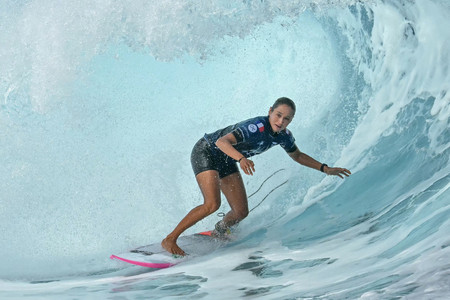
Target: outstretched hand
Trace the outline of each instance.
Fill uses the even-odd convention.
[[[326,167],[325,166],[324,171],[327,175],[333,175],[338,176],[342,179],[344,179],[343,175],[344,176],[349,177],[349,175],[351,175],[351,173],[348,169],[336,167]]]

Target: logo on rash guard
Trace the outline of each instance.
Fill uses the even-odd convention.
[[[257,126],[253,124],[248,125],[248,128],[250,132],[255,133],[257,130]]]
[[[262,123],[258,123],[257,126],[258,127],[260,132],[263,132],[264,130],[264,124]]]

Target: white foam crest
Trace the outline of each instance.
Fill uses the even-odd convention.
[[[197,139],[203,134],[249,116],[266,113],[272,101],[283,92],[295,99],[301,98],[311,110],[302,114],[305,120],[317,118],[321,107],[328,107],[340,83],[327,73],[339,73],[339,67],[326,34],[311,13],[294,22],[282,16],[272,24],[264,24],[253,31],[252,36],[242,39],[231,37],[215,44],[219,49],[228,48],[200,65],[191,59],[162,63],[134,52],[128,47],[117,46],[96,57],[89,64],[91,75],[86,81],[77,78],[77,91],[68,102],[30,120],[25,116],[19,116],[20,124],[6,132],[5,155],[1,156],[5,164],[4,182],[11,181],[3,191],[9,200],[2,208],[0,227],[11,234],[3,236],[10,241],[1,252],[8,256],[19,248],[23,249],[0,270],[1,275],[10,278],[36,278],[81,271],[89,268],[82,265],[83,257],[78,256],[81,250],[88,257],[106,257],[112,248],[121,250],[159,239],[190,209],[202,199],[189,165],[189,151]],[[78,62],[75,54],[95,41],[83,39],[83,33],[74,32],[72,37],[82,44],[70,59],[60,55],[62,67],[81,64],[93,53],[101,50],[92,49]],[[264,158],[264,164],[274,166],[273,162],[280,154],[285,155],[282,149],[270,151]],[[42,86],[57,84],[59,79],[57,69],[52,69],[53,83],[40,82]],[[196,224],[203,230],[214,223],[214,218]],[[99,28],[96,36],[108,40],[107,30]],[[263,162],[257,161],[257,168],[263,177]],[[18,224],[21,230],[12,237],[12,228]],[[41,48],[52,50],[48,40]],[[9,96],[12,102],[18,95],[11,91]],[[156,131],[155,124],[169,124]],[[64,34],[55,30],[51,38]],[[135,45],[129,40],[130,46],[145,45],[144,41]],[[59,50],[70,45],[63,41]],[[303,32],[305,28],[314,33]],[[166,99],[175,99],[168,104]]]
[[[432,155],[445,152],[450,144],[441,137],[449,134],[448,129],[450,102],[449,104],[447,92],[450,82],[448,68],[450,51],[443,49],[449,49],[450,31],[443,32],[442,22],[448,22],[450,10],[439,13],[440,8],[435,2],[421,3],[416,6],[410,2],[404,11],[394,5],[380,3],[367,7],[374,10],[363,11],[362,6],[356,8],[339,10],[336,15],[344,34],[348,34],[348,54],[351,60],[363,75],[370,88],[366,90],[367,95],[371,95],[369,99],[362,99],[359,106],[362,112],[362,117],[349,144],[344,149],[335,165],[345,166],[356,173],[376,159],[369,151],[381,138],[394,132],[399,113],[417,98],[427,100],[428,97],[437,97],[430,112],[436,118],[429,120],[431,124],[428,136],[431,141],[430,151]],[[300,205],[290,208],[283,220],[288,220],[303,213],[307,208],[329,196],[339,188],[343,181],[327,178],[308,189]],[[365,12],[369,23],[373,20],[373,28],[371,32],[367,32],[368,25],[361,21]],[[444,177],[449,171],[444,165],[439,176]],[[370,51],[360,51],[366,48]],[[445,35],[449,38],[440,38]],[[431,41],[438,40],[437,44]],[[436,180],[432,179],[431,184]]]
[[[2,48],[0,66],[6,66],[0,77],[4,98],[2,104],[7,106],[23,93],[28,93],[35,110],[45,112],[51,104],[51,97],[63,97],[65,93],[62,87],[78,75],[78,67],[112,42],[124,41],[138,51],[148,51],[161,60],[170,60],[187,54],[200,57],[211,55],[210,44],[225,35],[246,36],[257,23],[269,22],[277,14],[296,15],[303,9],[299,4],[281,1],[243,2],[230,8],[228,2],[202,2],[164,1],[157,5],[144,2],[123,3],[108,1],[92,3],[85,1],[70,3],[63,7],[58,4],[30,2],[20,10],[21,18],[12,20],[11,25],[0,37],[6,36],[11,45],[23,45],[14,49]],[[341,164],[356,171],[373,160],[366,152],[381,136],[389,134],[398,113],[415,97],[436,97],[431,113],[436,117],[429,132],[434,150],[439,153],[448,149],[448,144],[443,144],[438,137],[448,131],[448,76],[444,59],[448,58],[448,35],[430,17],[438,15],[437,21],[447,23],[447,11],[440,12],[434,2],[424,1],[415,8],[406,3],[408,20],[390,4],[380,3],[373,6],[375,26],[371,36],[364,30],[360,20],[351,13],[338,12],[341,25],[349,34],[350,49],[349,56],[363,74],[375,93],[369,102],[362,98],[360,105],[362,115],[367,112],[350,144],[342,154]],[[160,201],[171,188],[177,190],[174,194],[188,193],[187,198],[194,198],[192,191],[183,181],[187,176],[175,176],[180,164],[172,158],[181,156],[178,152],[162,156],[162,163],[151,166],[162,170],[166,161],[172,160],[171,170],[151,173],[162,178],[149,184],[150,178],[137,179],[147,170],[137,170],[137,176],[122,177],[126,162],[111,168],[95,166],[95,170],[74,170],[77,176],[86,176],[85,180],[76,181],[87,188],[81,198],[66,195],[64,186],[57,190],[65,201],[63,211],[74,212],[77,217],[71,227],[61,214],[52,227],[43,228],[59,233],[43,239],[40,245],[27,238],[28,245],[12,242],[7,255],[19,249],[33,253],[37,250],[44,256],[49,253],[48,245],[59,248],[51,254],[70,253],[83,249],[83,254],[92,258],[98,250],[108,251],[117,236],[110,234],[103,244],[85,243],[96,240],[96,234],[115,230],[108,225],[119,227],[131,219],[111,218],[118,211],[136,220],[144,220],[127,227],[145,240],[147,234],[142,225],[149,214],[142,208],[151,194]],[[367,223],[338,234],[336,239],[312,245],[307,253],[285,249],[273,242],[268,244],[269,258],[282,260],[290,257],[299,261],[324,255],[342,258],[342,262],[298,275],[297,270],[288,270],[282,277],[258,279],[249,272],[230,272],[237,264],[247,262],[246,258],[260,248],[232,251],[194,266],[188,265],[160,273],[164,275],[182,271],[211,278],[225,278],[226,285],[221,281],[206,281],[205,286],[219,293],[224,289],[237,296],[243,294],[235,288],[245,280],[252,286],[270,286],[274,282],[284,286],[286,279],[292,278],[292,286],[274,297],[308,290],[309,285],[319,288],[364,272],[365,267],[382,270],[371,278],[387,276],[393,271],[389,261],[377,261],[372,265],[366,260],[396,244],[397,233],[404,237],[425,220],[420,218],[403,227],[372,248],[367,246],[367,238],[358,236]],[[18,210],[27,230],[31,237],[37,221],[50,216],[41,205],[41,213],[31,220],[33,205],[44,204],[47,199],[29,197],[22,208],[19,202],[11,207]],[[302,206],[302,210],[335,191],[337,187],[335,180],[328,178],[309,190]],[[12,174],[20,178],[29,171],[32,178],[40,178],[39,169],[27,163],[19,161]],[[107,191],[89,185],[93,180],[111,187],[115,184],[127,186],[118,196],[115,189]],[[7,268],[15,268],[17,273],[30,271],[29,264],[3,264]],[[431,240],[438,245],[434,234],[410,250],[416,253]],[[67,274],[80,266],[73,260],[73,266],[67,265],[58,272]],[[49,262],[44,261],[36,267],[36,274],[46,274],[54,270],[41,271]],[[96,202],[95,206],[87,205],[89,212],[84,213],[79,201]],[[162,215],[163,205],[171,206],[176,200],[157,204],[156,210]],[[105,209],[102,201],[112,199],[112,195],[121,200],[111,204]],[[449,222],[443,224],[437,235],[444,238]],[[141,186],[159,187],[157,192],[147,193]],[[90,161],[102,164],[110,163],[92,155]],[[370,57],[360,49],[375,50],[377,56]],[[344,284],[335,292],[343,294],[350,288]],[[76,228],[81,239],[66,234]],[[20,58],[15,63],[3,61],[3,57]],[[29,194],[41,194],[42,190],[33,186]],[[137,206],[142,210],[138,216],[129,205]],[[362,268],[357,269],[354,258],[359,256]],[[115,174],[105,181],[101,180],[108,171]],[[111,219],[98,223],[96,217],[105,218],[106,213]],[[442,33],[445,38],[434,44],[437,35]],[[48,174],[55,174],[55,168],[46,167]],[[170,180],[174,179],[181,184],[175,188]],[[447,186],[436,196],[441,196],[449,190]],[[177,204],[177,209],[184,212],[184,204]],[[138,196],[138,201],[123,203]],[[72,153],[74,166],[78,156]],[[130,196],[131,189],[141,191]],[[123,130],[116,137],[124,135],[129,131]],[[53,155],[66,147],[54,149]],[[8,274],[12,271],[4,269],[0,273]],[[50,166],[55,160],[43,161]],[[291,213],[299,214],[298,208],[294,208]],[[252,102],[241,104],[252,108]],[[282,61],[289,65],[286,54]],[[17,24],[19,35],[13,34]],[[68,158],[63,154],[59,162]],[[120,119],[125,127],[130,124]],[[86,21],[86,25],[80,25],[80,20]],[[423,267],[420,261],[414,267]],[[96,133],[90,138],[100,138]],[[189,166],[185,171],[191,176]],[[19,141],[18,145],[30,145]],[[16,215],[12,209],[8,215]],[[7,224],[15,224],[11,218]],[[67,239],[59,239],[60,233]],[[428,68],[432,63],[437,68]],[[427,34],[434,35],[427,40]],[[147,162],[142,156],[140,161]]]
[[[443,24],[447,24],[450,17],[450,10],[444,10],[433,1],[422,1],[416,4],[406,3],[404,8],[390,3],[379,3],[370,7],[374,14],[369,14],[369,18],[373,17],[373,27],[370,38],[366,42],[371,51],[357,53],[355,49],[361,49],[360,45],[354,48],[350,47],[348,54],[358,66],[371,90],[372,94],[369,99],[363,99],[361,107],[367,111],[360,122],[350,142],[343,152],[339,163],[347,165],[355,170],[361,169],[365,166],[356,162],[361,162],[368,149],[375,145],[379,138],[392,132],[391,128],[395,123],[399,112],[416,98],[426,99],[431,96],[436,98],[431,114],[436,116],[430,131],[434,151],[441,152],[448,148],[448,144],[439,145],[439,136],[448,130],[448,121],[450,114],[450,105],[448,93],[450,81],[449,65],[450,33]],[[361,39],[366,39],[370,36],[359,32],[364,32],[362,23],[355,21],[355,16],[349,12],[338,17],[341,26],[350,30],[342,31],[350,35],[358,33]],[[358,35],[354,35],[348,39],[356,44]]]
[[[297,1],[293,2],[277,1],[264,2],[244,1],[231,4],[227,1],[161,1],[157,3],[145,1],[127,1],[123,2],[110,0],[94,1],[80,0],[82,1],[61,2],[31,1],[21,4],[10,2],[0,24],[2,28],[0,35],[3,45],[0,49],[1,58],[0,62],[1,88],[4,96],[2,103],[7,104],[15,95],[26,96],[35,111],[46,112],[54,100],[59,101],[71,92],[66,88],[74,78],[80,75],[80,67],[98,53],[105,50],[109,43],[125,42],[139,51],[144,51],[161,60],[171,60],[188,54],[200,58],[207,56],[211,51],[211,42],[216,41],[226,36],[246,36],[257,26],[266,22],[270,22],[278,15],[293,17],[297,16],[312,4],[325,6],[329,5],[327,1]],[[342,1],[343,4],[355,1]]]

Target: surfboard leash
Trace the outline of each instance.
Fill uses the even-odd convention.
[[[278,170],[277,170],[267,177],[261,184],[258,189],[248,196],[247,198],[249,198],[253,196],[258,192],[259,192],[265,183],[272,177],[276,174],[286,169],[282,168]],[[258,204],[249,211],[250,212],[252,211],[263,203],[266,198],[274,191],[280,187],[288,182],[288,180],[285,181],[271,190]],[[225,213],[221,212],[217,214],[218,216],[223,218],[225,215]]]
[[[256,194],[262,187],[265,183],[268,180],[276,174],[280,172],[281,171],[285,170],[286,169],[282,168],[278,170],[273,173],[269,176],[263,181],[258,189],[250,195],[247,197],[249,198]]]
[[[249,213],[255,209],[262,204],[265,199],[274,191],[288,182],[288,180],[285,181],[271,190],[260,202],[249,211]]]

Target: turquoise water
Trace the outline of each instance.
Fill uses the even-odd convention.
[[[447,1],[426,0],[422,1],[290,1],[212,1],[173,1],[160,3],[104,1],[68,1],[63,4],[43,1],[3,1],[0,5],[0,230],[1,234],[0,299],[147,299],[174,298],[233,299],[237,298],[294,299],[445,299],[450,294],[450,237],[449,93],[450,31],[450,7]],[[298,112],[289,126],[300,149],[318,160],[350,169],[354,175],[343,181],[294,164],[279,146],[255,158],[256,176],[243,178],[248,192],[250,209],[260,204],[239,227],[237,241],[211,255],[155,272],[109,260],[109,255],[161,240],[191,208],[203,201],[189,163],[191,148],[203,134],[247,118],[266,114],[273,101],[283,95],[295,100]],[[213,215],[187,230],[186,234],[211,228],[220,217]],[[220,212],[227,212],[228,206],[224,199]]]

